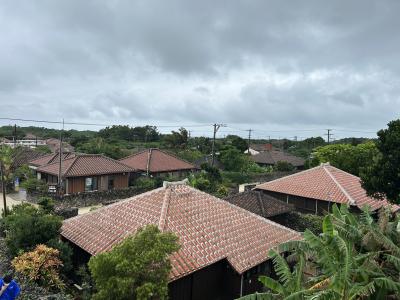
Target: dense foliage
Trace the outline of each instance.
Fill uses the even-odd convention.
[[[365,211],[359,216],[351,214],[343,204],[340,209],[334,204],[333,213],[324,217],[322,234],[316,235],[307,229],[304,234],[304,240],[300,241],[289,242],[281,246],[282,251],[294,250],[287,260],[295,262],[293,269],[279,254],[273,251],[270,254],[273,259],[275,271],[279,280],[264,276],[260,277],[260,281],[270,290],[265,293],[252,295],[240,298],[244,300],[257,299],[340,299],[344,300],[355,299],[396,299],[400,294],[400,244],[399,217],[392,218],[390,209],[384,209],[380,211],[378,220],[374,219],[370,212]]]
[[[171,148],[180,149],[185,149],[188,145],[189,135],[188,131],[184,128],[180,128],[179,131],[172,131],[171,134],[167,135],[164,137],[164,141],[167,147]]]
[[[60,288],[64,285],[60,278],[59,273],[62,263],[59,257],[59,251],[55,249],[48,247],[45,245],[37,245],[34,250],[21,254],[13,259],[12,264],[15,269],[18,273],[41,286],[48,288]]]
[[[91,258],[89,262],[89,268],[97,290],[92,299],[98,300],[119,299],[167,299],[168,291],[168,277],[171,267],[168,256],[179,249],[178,239],[173,233],[163,233],[154,225],[150,225],[136,232],[135,236],[128,238],[108,252],[99,254]]]
[[[60,217],[49,214],[53,209],[53,204],[51,198],[43,198],[41,201],[41,208],[36,208],[29,204],[23,204],[15,206],[11,209],[7,217],[3,218],[4,228],[6,231],[6,243],[11,255],[16,255],[22,251],[31,251],[36,245],[45,244],[58,250],[63,263],[62,272],[66,273],[70,272],[72,268],[72,260],[71,262],[72,250],[68,245],[59,240],[59,234],[62,223],[62,219]]]
[[[47,214],[41,210],[29,204],[22,204],[13,207],[8,216],[4,220],[5,227],[7,231],[6,242],[12,254],[15,255],[20,251],[30,250],[38,244],[45,244],[50,240],[58,237],[59,231],[61,227],[62,221],[60,217]]]
[[[332,165],[340,169],[350,173],[354,175],[359,176],[361,171],[369,166],[377,156],[379,152],[374,142],[369,141],[369,142],[359,144],[355,146],[348,144],[333,144],[321,147],[316,148],[313,153],[312,166],[315,166],[321,163],[329,162]]]
[[[284,220],[280,220],[280,224],[295,230],[299,232],[303,232],[307,229],[314,233],[314,234],[318,234],[322,232],[322,227],[323,217],[319,215],[311,214],[307,214],[293,211],[286,214]]]
[[[380,130],[378,133],[378,138],[376,145],[380,153],[375,159],[370,161],[368,166],[364,170],[361,175],[363,188],[364,187],[369,195],[379,198],[384,196],[393,203],[400,203],[400,120],[396,120],[389,123],[387,129]]]

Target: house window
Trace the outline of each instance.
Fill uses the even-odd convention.
[[[85,180],[85,192],[97,190],[97,177],[86,177]]]

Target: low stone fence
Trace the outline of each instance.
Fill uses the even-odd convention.
[[[119,200],[128,198],[142,193],[148,191],[144,188],[132,187],[127,188],[110,190],[108,191],[97,191],[72,194],[62,196],[58,196],[54,194],[50,193],[38,194],[27,194],[27,201],[34,203],[38,202],[39,198],[44,197],[50,197],[54,199],[56,208],[58,209],[70,207],[86,207],[100,204],[105,205],[116,202]]]

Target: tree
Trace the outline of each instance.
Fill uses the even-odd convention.
[[[27,203],[15,206],[14,206],[7,217],[4,218],[4,226],[7,231],[6,236],[6,243],[11,254],[15,255],[20,251],[32,250],[37,244],[45,244],[53,239],[58,238],[60,229],[62,224],[62,220],[61,217],[50,215],[39,209]]]
[[[377,148],[374,142],[370,141],[365,143],[364,143],[353,146],[349,144],[333,144],[321,147],[316,148],[313,153],[313,157],[312,164],[314,166],[327,162],[336,167],[359,177],[360,171],[370,165],[375,158],[378,154]]]
[[[86,153],[95,154],[102,154],[104,155],[115,159],[119,159],[127,155],[119,146],[115,145],[115,143],[110,143],[108,142],[104,139],[100,137],[92,139],[88,142],[81,145],[77,148],[78,151]]]
[[[362,185],[366,190],[369,195],[378,198],[386,197],[390,201],[393,203],[400,203],[400,123],[400,119],[398,120],[392,121],[388,124],[388,128],[381,130],[377,133],[378,137],[376,144],[379,154],[374,160],[371,160],[370,165],[364,168],[361,173]]]
[[[248,149],[248,142],[242,138],[238,136],[234,135],[228,135],[226,138],[227,142],[231,145],[237,149],[242,153]]]
[[[343,205],[339,208],[334,204],[332,214],[325,216],[322,226],[322,235],[316,235],[307,229],[304,234],[304,241],[291,241],[280,246],[280,251],[296,250],[288,259],[297,261],[292,272],[284,260],[273,253],[275,270],[279,278],[278,282],[270,277],[263,277],[259,280],[271,291],[261,294],[256,294],[240,298],[249,300],[254,299],[340,299],[344,300],[357,299],[392,299],[400,294],[399,274],[400,270],[400,234],[398,230],[399,218],[391,219],[390,209],[381,210],[377,222],[367,209],[359,217],[350,213],[347,206]],[[313,276],[303,276],[305,268]]]
[[[224,166],[225,170],[230,171],[243,171],[245,168],[248,161],[248,160],[247,156],[243,154],[244,153],[240,151],[236,148],[231,146],[226,146],[220,151],[220,155],[219,157],[221,162]]]
[[[294,166],[290,163],[286,161],[279,161],[275,164],[274,169],[277,171],[292,171],[294,170]]]
[[[89,268],[93,278],[97,292],[92,298],[96,300],[121,299],[167,299],[168,293],[168,278],[171,266],[168,256],[179,249],[178,238],[172,233],[163,233],[154,225],[149,225],[139,230],[133,237],[128,238],[108,252],[99,254],[91,258],[89,262]]]
[[[101,138],[108,139],[116,139],[129,141],[133,140],[134,135],[133,130],[130,126],[126,125],[113,125],[113,126],[102,129],[98,133]]]
[[[46,288],[62,288],[64,285],[59,276],[59,271],[62,265],[62,262],[59,257],[59,250],[51,248],[44,245],[37,245],[35,249],[29,252],[26,252],[16,257],[12,260],[12,264],[16,271],[30,280]]]
[[[167,135],[164,137],[164,141],[167,145],[168,147],[173,148],[177,148],[184,149],[187,147],[188,141],[188,132],[185,128],[181,127],[178,132],[176,131],[172,131],[171,134]]]

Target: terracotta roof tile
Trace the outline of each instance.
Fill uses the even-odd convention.
[[[54,162],[58,162],[59,160],[59,153],[50,153],[52,154],[47,154],[43,156],[36,159],[30,160],[29,163],[30,165],[38,167],[46,165]],[[63,160],[74,157],[76,154],[77,153],[69,152],[65,152],[63,153],[62,154]]]
[[[110,174],[123,173],[134,172],[135,170],[126,165],[121,162],[108,157],[102,155],[88,154],[77,154],[72,157],[62,160],[62,176],[67,177],[89,176],[93,175]],[[57,176],[59,172],[59,162],[57,161],[37,168],[38,173],[39,172],[51,174]]]
[[[173,155],[159,149],[147,149],[140,152],[129,156],[120,160],[120,161],[134,169],[139,170],[146,172],[148,168],[150,173],[165,172],[175,171],[182,170],[189,170],[197,168],[194,165],[176,157]]]
[[[164,231],[174,232],[179,238],[181,249],[177,252],[171,255],[172,270],[170,276],[171,281],[175,280],[223,259],[227,259],[238,273],[242,273],[268,259],[268,251],[284,242],[301,238],[301,234],[258,216],[220,199],[185,185],[181,184],[164,187],[145,193],[80,216],[64,221],[61,232],[62,236],[74,243],[89,253],[93,255],[109,250],[116,244],[126,237],[135,233],[139,228],[149,224],[162,224]]]
[[[371,197],[367,196],[366,192],[361,185],[360,178],[351,174],[334,167],[328,164],[322,164],[320,166],[291,175],[258,185],[255,189],[277,192],[292,195],[338,203],[345,203],[356,206],[361,209],[368,204],[373,211],[383,206],[388,204],[387,200],[378,200]],[[398,205],[393,205],[391,209],[396,211],[400,209]]]
[[[264,151],[249,157],[257,163],[259,163],[273,165],[274,165],[279,161],[285,161],[292,164],[292,165],[296,167],[303,166],[305,162],[303,158],[297,157],[293,155],[277,150],[274,150],[270,151]]]

